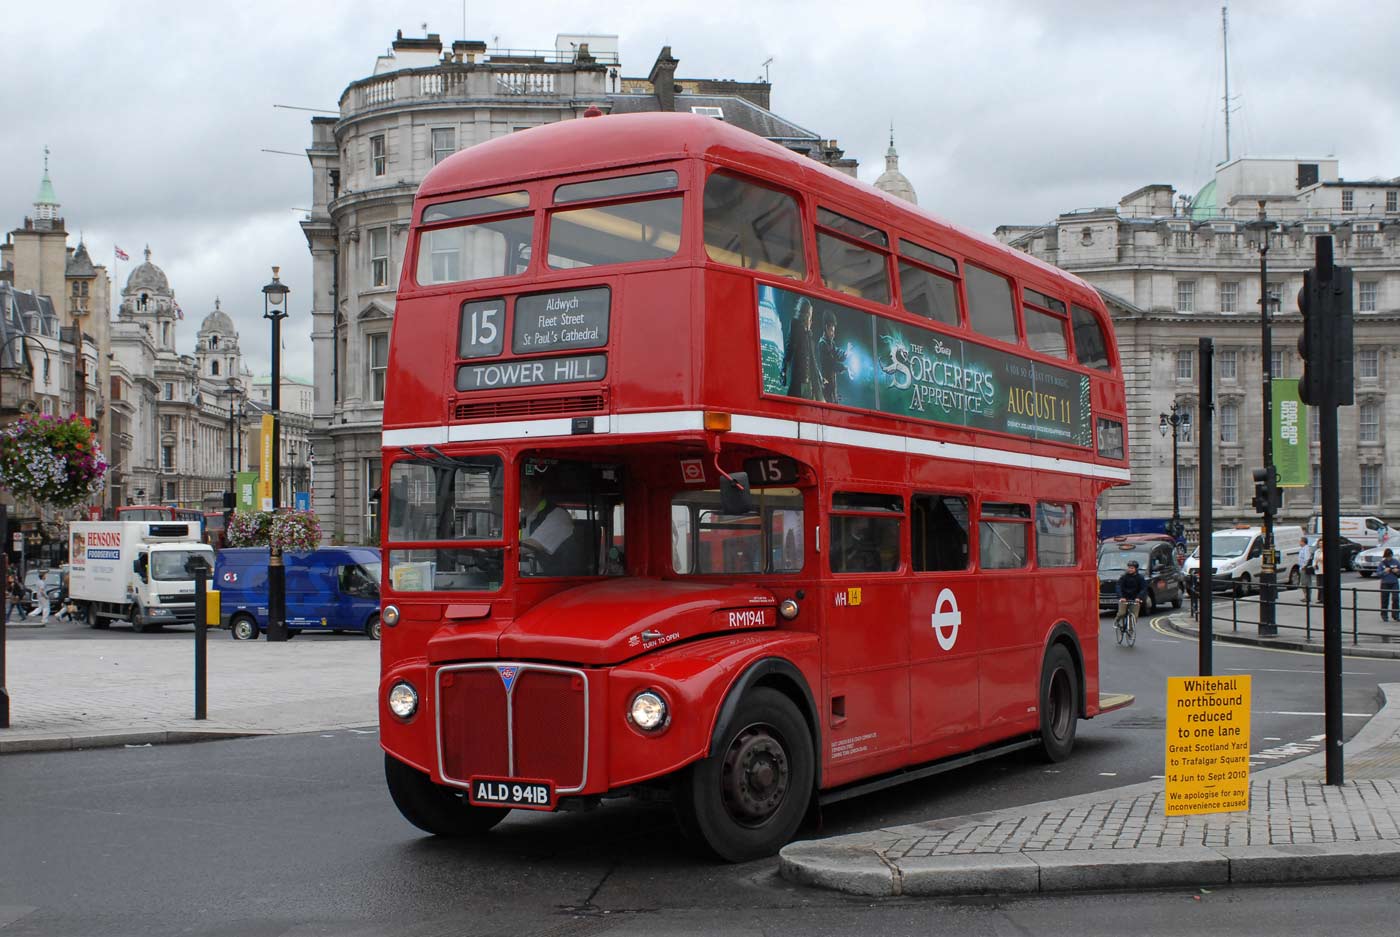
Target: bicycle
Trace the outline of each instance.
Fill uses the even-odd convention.
[[[1121,619],[1115,623],[1115,635],[1117,643],[1121,646],[1126,643],[1130,648],[1135,645],[1136,636],[1135,627],[1138,603],[1134,601],[1127,606]]]

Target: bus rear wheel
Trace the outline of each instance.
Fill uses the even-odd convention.
[[[1061,644],[1055,644],[1050,650],[1043,665],[1039,694],[1040,706],[1040,745],[1043,756],[1050,762],[1064,761],[1073,750],[1078,720],[1078,675],[1069,651]]]
[[[792,838],[805,815],[812,796],[815,773],[814,748],[805,719],[791,700],[776,690],[760,687],[745,695],[716,754],[690,766],[677,779],[674,802],[681,826],[694,842],[728,862],[743,862],[772,855]]]
[[[448,837],[466,837],[486,832],[502,821],[510,810],[479,807],[470,804],[454,789],[433,783],[428,775],[385,753],[385,776],[391,798],[403,817],[417,828],[433,835]]]

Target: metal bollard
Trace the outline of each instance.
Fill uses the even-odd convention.
[[[186,569],[193,575],[195,587],[195,612],[194,707],[196,720],[206,720],[207,714],[207,578],[210,571],[206,559],[196,553],[187,560]]]

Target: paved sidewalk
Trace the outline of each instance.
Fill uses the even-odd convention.
[[[1275,616],[1278,635],[1262,637],[1259,633],[1259,597],[1217,597],[1214,607],[1213,628],[1216,640],[1318,652],[1323,648],[1323,611],[1314,592],[1312,604],[1303,603],[1301,590],[1283,589],[1279,593]],[[1380,620],[1378,582],[1374,580],[1348,579],[1341,594],[1341,628],[1344,654],[1356,656],[1400,659],[1400,623]],[[1166,612],[1167,623],[1176,631],[1195,637],[1199,631],[1198,623],[1186,609]]]
[[[11,698],[11,728],[0,730],[0,753],[184,741],[208,738],[301,732],[375,725],[380,644],[361,637],[303,634],[285,643],[231,640],[226,630],[208,632],[207,720],[194,720],[194,633],[176,630],[164,635],[137,635],[119,626],[100,636],[64,637],[65,633],[87,630],[87,625],[52,621],[42,630],[11,631],[7,645],[6,684]]]
[[[1162,780],[1014,809],[934,821],[791,845],[782,850],[781,874],[792,881],[866,896],[1001,894],[1240,883],[1400,877],[1400,684],[1383,684],[1386,706],[1346,745],[1344,786],[1323,785],[1325,766],[1323,753],[1252,773],[1249,812],[1166,818],[1163,812]]]

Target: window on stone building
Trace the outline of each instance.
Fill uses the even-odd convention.
[[[1363,281],[1357,282],[1358,312],[1377,312],[1377,299],[1378,285],[1377,281]]]
[[[1220,442],[1225,443],[1235,443],[1239,442],[1238,431],[1238,417],[1239,409],[1236,403],[1225,403],[1220,410]]]
[[[1238,354],[1235,349],[1221,350],[1217,357],[1217,361],[1220,379],[1224,381],[1233,382],[1238,380],[1237,374]]]
[[[171,382],[164,382],[162,396],[164,400],[174,400],[174,384]]]
[[[382,403],[384,398],[389,342],[388,332],[366,335],[366,341],[368,368],[369,394],[371,402]]]
[[[1227,507],[1233,507],[1238,505],[1238,493],[1239,467],[1234,465],[1222,465],[1220,476],[1220,505]]]
[[[1194,312],[1196,283],[1194,280],[1181,280],[1176,282],[1176,311],[1182,313]]]
[[[1359,417],[1359,427],[1358,440],[1363,443],[1376,443],[1380,441],[1380,406],[1374,402],[1363,402],[1358,409]]]
[[[1194,379],[1194,350],[1188,349],[1179,349],[1176,354],[1176,378],[1180,381],[1189,381]]]
[[[173,481],[168,481],[163,483],[163,500],[168,501],[175,501],[178,497],[177,483]]]
[[[389,230],[386,226],[369,229],[369,246],[372,287],[384,287],[389,285],[390,272],[389,257]]]
[[[1379,505],[1381,497],[1381,466],[1376,464],[1362,464],[1360,468],[1360,500],[1362,505],[1369,506]]]
[[[1177,475],[1177,502],[1183,506],[1194,504],[1196,497],[1196,466],[1192,465],[1178,466]]]
[[[435,166],[456,150],[456,128],[433,128],[431,132],[432,156],[432,161]]]
[[[174,469],[173,458],[174,447],[171,445],[161,445],[161,464],[162,470],[169,471]]]
[[[386,143],[385,134],[370,136],[370,166],[373,177],[384,176],[387,170]]]
[[[1225,281],[1220,284],[1219,306],[1222,313],[1234,313],[1238,311],[1238,301],[1239,283],[1235,281]]]
[[[218,376],[220,372],[220,364],[218,360],[212,360],[211,363],[211,375]]]
[[[1343,190],[1342,195],[1342,211],[1354,211],[1355,194],[1354,190]]]
[[[1358,351],[1357,366],[1357,377],[1364,379],[1375,379],[1379,377],[1379,350],[1375,348],[1363,348]]]
[[[1400,193],[1394,190],[1390,190],[1385,193],[1385,212],[1390,213],[1400,211]]]
[[[1284,351],[1272,348],[1271,353],[1270,374],[1271,378],[1279,378],[1284,376]]]

